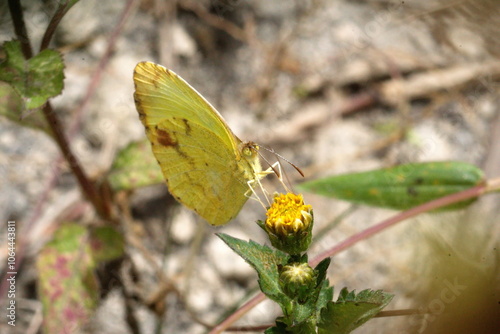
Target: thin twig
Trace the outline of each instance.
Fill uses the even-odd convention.
[[[258,305],[258,304],[266,299],[266,296],[261,292],[256,296],[254,297],[246,303],[222,322],[213,328],[208,334],[217,334],[222,332],[229,328],[230,326],[244,315],[254,307]]]
[[[100,197],[94,184],[90,180],[86,174],[69,146],[67,139],[62,130],[62,126],[48,101],[43,108],[43,112],[48,122],[53,134],[54,139],[58,145],[61,152],[69,166],[72,172],[77,179],[82,192],[93,205],[100,216],[106,219],[110,219],[110,210],[105,204],[101,202]]]
[[[67,0],[63,3],[59,3],[59,6],[48,25],[41,42],[40,51],[47,49],[52,39],[54,33],[60,22],[67,12],[76,2],[74,2],[69,6],[71,1]]]

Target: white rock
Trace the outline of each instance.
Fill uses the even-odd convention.
[[[176,242],[180,244],[185,244],[192,240],[195,234],[196,230],[196,226],[197,222],[193,219],[193,215],[189,211],[185,210],[179,210],[174,220],[170,229],[170,235],[172,239]]]
[[[172,33],[173,45],[173,50],[176,55],[183,56],[189,58],[194,57],[197,51],[195,41],[191,37],[186,31],[182,25],[178,24],[174,24]]]

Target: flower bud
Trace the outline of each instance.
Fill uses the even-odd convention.
[[[312,290],[316,287],[317,272],[306,263],[291,263],[293,264],[286,265],[280,268],[280,272],[279,281],[281,288],[285,294],[291,298],[296,300],[300,303],[304,303],[311,294]]]

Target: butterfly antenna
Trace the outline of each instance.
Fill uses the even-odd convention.
[[[288,173],[282,173],[281,164],[279,160],[279,158],[282,156],[278,155],[277,154],[278,158],[277,161],[273,164],[271,165],[269,161],[263,156],[259,153],[259,156],[267,163],[269,167],[266,173],[270,173],[269,170],[273,170],[272,171],[278,178],[278,179],[284,188],[286,192],[291,192],[288,186],[287,187],[287,181],[291,186],[291,183],[288,177]],[[283,179],[283,175],[285,175],[286,179],[286,183]],[[268,150],[269,151],[270,150],[266,148],[266,150]],[[276,168],[277,165],[277,170]]]
[[[267,164],[276,175],[279,178],[281,178],[281,174],[274,166],[274,164],[271,164],[259,151],[255,151],[258,153],[259,157],[261,157]],[[266,150],[268,150],[267,147]]]
[[[297,166],[290,161],[279,154],[272,149],[268,148],[264,146],[259,146],[262,147],[268,151],[275,155],[289,164],[293,167],[294,167],[297,172],[303,177],[305,177],[305,176],[302,170]],[[270,163],[264,158],[263,158],[268,164]],[[274,168],[271,166],[275,172],[276,172]],[[261,157],[263,156],[259,153],[259,154]]]

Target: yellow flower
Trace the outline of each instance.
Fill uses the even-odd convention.
[[[275,194],[273,203],[266,213],[267,217],[264,229],[268,234],[273,245],[275,247],[290,254],[297,254],[308,249],[311,239],[311,232],[313,221],[312,206],[304,204],[303,196],[299,194],[288,193],[286,194]]]
[[[285,194],[276,194],[273,203],[266,213],[267,216],[266,223],[267,228],[274,231],[278,235],[284,235],[301,231],[307,230],[312,221],[312,205],[305,205],[303,199],[302,195],[298,195],[291,193]]]

